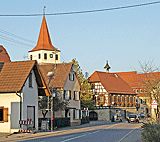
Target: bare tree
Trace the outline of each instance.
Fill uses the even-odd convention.
[[[139,63],[141,67],[142,73],[142,75],[141,73],[139,78],[138,76],[138,78],[142,85],[141,86],[146,89],[144,96],[145,97],[149,98],[148,99],[150,110],[151,108],[151,102],[154,98],[158,103],[159,105],[160,103],[160,76],[159,67],[155,67],[153,64],[153,61],[148,61],[143,64],[140,61]],[[158,115],[159,111],[158,108],[155,113],[156,113],[156,119],[158,122],[159,118]]]

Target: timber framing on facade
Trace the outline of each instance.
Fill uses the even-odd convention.
[[[95,101],[95,106],[129,106],[131,107],[136,105],[135,102],[136,93],[131,89],[131,88],[121,77],[114,73],[109,73],[97,71],[95,71],[89,78],[89,82],[91,83],[92,87],[92,89]]]

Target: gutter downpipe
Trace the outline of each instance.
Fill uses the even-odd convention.
[[[22,108],[21,110],[22,104],[21,105],[22,101],[21,91],[19,96],[16,90],[16,95],[20,97],[20,119],[21,121],[21,116]],[[21,123],[20,125],[20,130],[21,128]]]

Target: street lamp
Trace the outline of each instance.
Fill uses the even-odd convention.
[[[52,91],[52,98],[53,100],[51,104],[52,104],[51,107],[51,131],[55,130],[54,129],[54,100],[56,93]]]

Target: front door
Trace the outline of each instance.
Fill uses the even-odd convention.
[[[33,128],[35,128],[35,106],[27,106],[27,119],[31,120],[30,119],[33,121]]]

